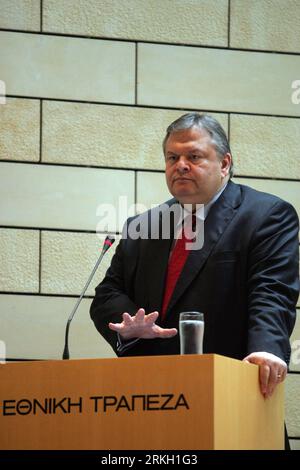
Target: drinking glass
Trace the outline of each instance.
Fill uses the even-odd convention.
[[[180,347],[180,354],[203,354],[203,346],[204,324],[204,314],[200,312],[180,312],[179,323]]]

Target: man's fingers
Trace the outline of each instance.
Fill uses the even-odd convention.
[[[282,372],[281,370],[279,374],[281,376],[277,378],[282,379],[279,381],[284,381],[286,377],[287,373],[287,368],[285,368]]]
[[[266,393],[266,397],[270,397],[273,393],[278,383],[284,381],[286,375],[286,371],[274,367],[270,367],[269,381],[268,381]]]
[[[256,364],[259,366],[259,376],[260,388],[263,395],[266,398],[270,397],[273,393],[278,383],[283,382],[286,376],[287,372],[287,364],[280,358],[271,353],[265,352],[255,352],[250,354],[242,360],[245,362]]]
[[[268,391],[268,386],[270,374],[270,367],[263,359],[260,355],[251,354],[246,357],[242,360],[245,362],[254,364],[259,365],[259,380],[260,388],[262,395],[266,398],[267,398],[269,390]]]
[[[159,330],[157,332],[159,337],[163,338],[167,338],[174,337],[177,333],[178,332],[176,328],[167,329],[159,328]]]
[[[266,364],[261,364],[259,368],[260,384],[261,393],[266,397],[267,395],[268,387],[270,372],[270,367]]]
[[[269,397],[273,394],[275,388],[278,382],[278,377],[277,377],[279,373],[277,369],[273,367],[270,368],[269,380],[267,386],[266,396]]]
[[[122,315],[123,322],[121,323],[111,323],[111,321],[108,325],[111,330],[121,333],[123,329],[124,331],[124,327],[128,327],[132,325],[133,319],[127,312],[124,312]]]
[[[157,319],[159,315],[160,314],[156,311],[155,311],[145,316],[145,321],[147,324],[152,323],[154,323]]]
[[[126,312],[124,312],[122,316],[123,320],[125,326],[129,326],[133,323],[133,319],[131,315],[130,315]]]
[[[121,331],[123,327],[121,323],[113,324],[115,323],[109,323],[108,325],[110,329],[114,331],[119,332]]]
[[[129,313],[125,312],[122,315],[122,323],[109,323],[109,328],[114,331],[122,335],[123,338],[129,339],[133,337],[138,338],[150,339],[151,338],[171,338],[177,334],[177,329],[175,328],[165,329],[160,327],[155,323],[160,313],[157,311],[152,312],[145,316],[145,311],[143,308],[139,308],[135,315],[131,316]]]
[[[138,323],[143,323],[145,318],[145,310],[141,308],[137,311],[137,312],[135,316],[135,321]]]

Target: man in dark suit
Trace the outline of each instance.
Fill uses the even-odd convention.
[[[214,118],[196,113],[190,113],[181,117],[169,126],[163,144],[165,156],[167,185],[174,198],[161,206],[128,221],[122,238],[104,279],[97,288],[91,308],[91,315],[96,327],[119,356],[178,354],[180,350],[178,331],[179,313],[183,311],[199,311],[205,314],[204,353],[216,353],[260,365],[260,388],[265,397],[271,396],[277,384],[285,379],[290,356],[289,338],[295,322],[295,307],[299,291],[298,270],[298,220],[294,207],[279,198],[232,182],[232,160],[230,148],[224,130]],[[186,257],[180,257],[182,265],[174,287],[170,290],[172,255],[176,250],[182,221],[188,213],[193,215],[198,229],[204,226],[204,243],[200,248],[190,250]],[[188,203],[190,210],[181,210],[180,217],[174,216],[169,237],[165,235],[161,225],[175,213],[174,208],[186,207]],[[131,224],[140,230],[140,237],[132,236]]]

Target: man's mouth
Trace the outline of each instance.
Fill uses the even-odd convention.
[[[177,181],[181,182],[188,181],[192,181],[192,179],[190,178],[182,177],[178,177],[180,178],[176,178],[172,181],[174,182],[178,182]]]

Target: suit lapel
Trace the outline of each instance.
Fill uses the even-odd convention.
[[[185,265],[175,288],[167,310],[166,316],[189,286],[195,277],[201,270],[217,242],[234,216],[237,208],[241,202],[241,194],[239,186],[229,181],[227,187],[212,207],[205,221],[204,230],[204,244],[202,248],[198,250],[191,250]]]
[[[149,310],[149,313],[156,310],[160,312],[164,290],[165,280],[167,269],[169,254],[172,240],[147,240],[143,248],[144,253],[143,256],[148,267],[144,281],[146,284],[145,289],[147,297],[147,302]]]
[[[157,239],[154,239],[149,236],[142,244],[141,257],[141,264],[147,267],[144,280],[149,312],[156,310],[160,311],[164,292],[165,280],[169,258],[170,251],[174,236],[173,224],[169,224],[171,208],[179,207],[174,198],[163,205],[158,207],[159,215],[151,220],[151,234],[158,234]],[[167,229],[167,233],[164,232],[163,227]],[[176,211],[175,218],[179,215]]]

